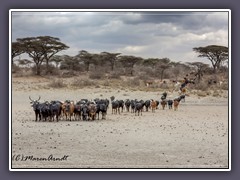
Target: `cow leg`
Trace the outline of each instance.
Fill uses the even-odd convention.
[[[37,123],[37,119],[38,115],[39,114],[35,113],[35,120]]]

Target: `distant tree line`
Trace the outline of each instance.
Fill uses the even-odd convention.
[[[65,50],[69,48],[66,44],[62,43],[59,38],[48,36],[39,36],[37,37],[18,38],[16,42],[12,42],[12,64],[14,64],[14,58],[24,53],[28,54],[31,60],[18,60],[19,65],[23,66],[31,63],[34,64],[35,72],[36,75],[40,75],[42,70],[41,67],[43,63],[46,64],[46,72],[49,72],[49,64],[54,64],[55,68],[64,70],[77,71],[84,71],[89,72],[91,66],[95,70],[100,69],[106,71],[112,72],[120,68],[125,70],[125,74],[132,76],[134,75],[134,68],[136,65],[150,69],[149,72],[158,74],[160,79],[162,80],[167,69],[171,69],[174,76],[177,79],[182,70],[187,69],[194,69],[196,78],[200,81],[205,71],[211,71],[211,68],[214,75],[222,68],[222,64],[228,60],[228,48],[223,46],[214,45],[210,45],[205,47],[194,47],[193,50],[200,55],[197,56],[206,58],[211,61],[212,68],[207,64],[200,62],[186,63],[174,62],[167,58],[150,58],[146,59],[130,55],[121,55],[121,53],[113,53],[107,52],[95,53],[91,53],[85,50],[80,50],[78,54],[74,56],[64,55],[56,55],[61,51]]]

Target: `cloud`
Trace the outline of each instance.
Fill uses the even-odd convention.
[[[136,12],[76,12],[12,12],[12,38],[14,42],[18,38],[34,36],[47,35],[59,38],[64,43],[71,47],[62,53],[71,55],[75,55],[81,50],[85,50],[96,53],[104,51],[113,52],[144,57],[167,57],[176,61],[182,60],[187,61],[193,61],[197,58],[192,50],[193,47],[205,46],[210,44],[214,44],[228,46],[228,12],[198,12],[194,11],[186,12]]]

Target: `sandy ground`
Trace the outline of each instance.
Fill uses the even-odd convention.
[[[65,99],[77,100],[83,98],[109,98],[113,95],[118,99],[160,99],[162,92],[149,92],[98,88],[68,89],[43,89],[39,90],[26,87],[33,86],[34,83],[13,80],[12,89],[12,121],[11,125],[12,131],[12,168],[228,168],[228,98],[202,97],[200,98],[193,95],[186,96],[186,102],[181,102],[178,111],[160,108],[154,113],[150,112],[143,112],[142,116],[135,116],[135,114],[125,111],[119,115],[111,114],[111,107],[108,111],[107,120],[83,121],[67,121],[64,119],[58,122],[35,122],[35,117],[28,98],[30,96],[36,100],[40,94],[42,100],[67,100]],[[177,96],[176,92],[167,94],[169,98],[173,98]],[[44,83],[44,81],[33,81],[36,83]]]

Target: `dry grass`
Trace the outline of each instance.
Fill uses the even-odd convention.
[[[57,79],[53,80],[47,85],[48,87],[57,88],[63,88],[67,86],[61,79]]]
[[[73,87],[81,88],[86,87],[92,86],[96,86],[97,84],[95,81],[87,79],[83,79],[78,78],[74,79],[70,85]]]

